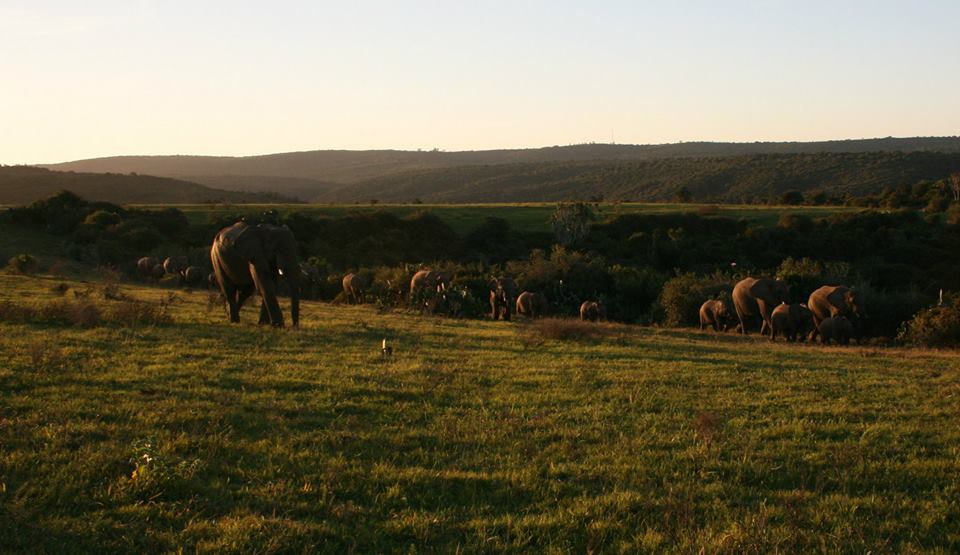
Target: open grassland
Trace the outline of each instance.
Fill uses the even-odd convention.
[[[541,324],[454,320],[306,302],[300,330],[273,330],[255,326],[255,305],[244,310],[242,325],[230,325],[204,293],[125,285],[108,296],[162,303],[174,323],[83,326],[0,322],[0,551],[45,552],[342,552],[754,552],[958,552],[960,539],[960,355],[925,351],[801,346],[690,331],[602,325],[592,338],[559,341],[559,331],[579,331],[562,322]],[[61,279],[0,276],[0,301],[16,307],[75,302],[76,290],[106,310],[124,300],[104,300],[102,285],[68,281],[65,295]],[[379,355],[383,337],[397,349],[389,359]]]
[[[458,233],[462,234],[477,228],[486,218],[493,217],[508,220],[514,230],[521,232],[551,232],[549,220],[556,208],[557,203],[526,203],[522,204],[391,204],[363,205],[359,204],[253,205],[220,206],[202,205],[176,205],[184,211],[192,223],[204,223],[228,215],[252,211],[276,210],[281,213],[297,211],[319,216],[340,217],[353,213],[368,213],[382,211],[403,217],[423,211],[436,215]],[[809,206],[719,205],[674,204],[664,203],[603,203],[595,205],[599,218],[628,214],[648,214],[697,213],[703,206],[712,214],[736,219],[743,218],[767,225],[775,223],[783,213],[804,214],[813,217],[827,216],[843,211],[857,210],[856,208],[832,206],[821,207]],[[144,205],[149,208],[162,208],[162,205]]]

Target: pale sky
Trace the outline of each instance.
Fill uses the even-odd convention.
[[[960,1],[556,1],[385,1],[287,2],[0,0],[0,163],[42,163],[121,154],[194,154],[243,155],[315,149],[434,148],[449,150],[534,147],[589,142],[648,143],[695,141],[815,140],[869,137],[959,135],[960,127]]]

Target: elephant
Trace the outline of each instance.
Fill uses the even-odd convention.
[[[771,341],[776,341],[777,335],[782,335],[789,341],[795,341],[798,337],[802,340],[806,339],[815,327],[812,313],[804,304],[792,304],[782,303],[771,312],[771,323],[770,327]]]
[[[354,273],[347,273],[342,280],[342,286],[344,294],[350,304],[362,304],[364,301],[364,293],[361,277]]]
[[[153,268],[160,262],[154,257],[142,257],[137,262],[138,271],[141,277],[145,279],[154,278]]]
[[[739,323],[739,333],[743,334],[747,333],[747,322],[758,313],[762,319],[760,334],[764,335],[770,327],[770,315],[773,309],[781,303],[790,303],[790,289],[788,284],[781,279],[757,278],[748,277],[737,283],[733,291],[733,303]]]
[[[427,269],[423,269],[415,273],[410,282],[410,303],[422,306],[424,311],[432,314],[438,302],[446,298],[446,291],[450,281],[448,275],[442,272]]]
[[[301,276],[302,280],[301,287],[301,298],[319,299],[322,294],[325,278],[317,266],[308,264],[301,264]]]
[[[704,302],[699,311],[700,323],[701,332],[706,326],[711,326],[716,332],[726,331],[731,317],[727,302],[723,300],[709,300]]]
[[[239,322],[240,309],[246,299],[256,291],[262,298],[259,324],[269,323],[276,327],[284,327],[284,320],[277,298],[277,287],[280,274],[285,277],[290,290],[291,320],[294,327],[299,326],[300,280],[300,270],[295,237],[288,227],[269,224],[249,225],[244,222],[238,222],[221,230],[214,239],[210,252],[211,260],[219,287],[228,302],[231,322]]]
[[[530,318],[537,318],[546,314],[549,308],[549,304],[545,296],[541,294],[527,291],[523,291],[517,298],[516,303],[516,313],[521,314]]]
[[[165,259],[163,265],[165,272],[170,275],[181,275],[185,271],[189,264],[189,262],[186,256],[173,256]]]
[[[580,316],[581,320],[595,322],[601,319],[605,318],[605,310],[603,305],[598,301],[584,301],[580,307]]]
[[[491,280],[490,287],[490,293],[491,317],[494,321],[501,317],[504,321],[510,321],[518,287],[512,277],[501,276]]]
[[[153,266],[152,271],[152,277],[158,281],[163,278],[166,272],[165,272],[163,264],[158,263]]]
[[[860,295],[853,289],[843,285],[838,286],[823,286],[812,292],[808,300],[808,306],[812,311],[817,326],[824,320],[829,317],[846,316],[858,324],[864,318]],[[818,332],[818,326],[813,331],[813,339]]]
[[[207,281],[208,289],[212,289],[219,288],[215,272],[210,272],[207,276]]]
[[[188,266],[183,273],[184,282],[188,285],[199,285],[203,283],[207,273],[205,269],[199,266]]]
[[[415,273],[410,282],[410,294],[412,299],[417,293],[431,291],[438,293],[443,292],[449,284],[449,277],[444,273],[428,269],[424,269]]]
[[[828,344],[831,340],[842,345],[847,345],[855,332],[853,324],[845,316],[839,315],[834,317],[828,317],[822,320],[817,327],[820,336],[821,344]]]

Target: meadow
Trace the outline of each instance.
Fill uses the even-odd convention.
[[[207,292],[74,278],[0,275],[0,436],[0,551],[41,553],[178,552],[305,553],[436,552],[489,553],[675,552],[740,553],[807,552],[957,552],[960,541],[960,354],[929,350],[772,344],[762,338],[617,324],[586,326],[573,321],[499,322],[422,316],[409,311],[378,312],[374,307],[304,302],[300,330],[257,327],[255,302],[243,310],[243,323],[231,326]],[[16,320],[13,308],[92,303],[107,315],[139,302],[154,307],[155,321],[76,320],[85,326],[53,320]],[[392,357],[380,355],[384,337],[395,348]]]

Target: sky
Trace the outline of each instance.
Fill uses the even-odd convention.
[[[537,147],[591,142],[648,144],[687,141],[762,141],[960,135],[960,5],[959,1],[686,1],[362,1],[148,1],[0,0],[0,164],[48,163],[111,155],[174,154],[245,155],[320,149],[421,149],[464,150]]]

